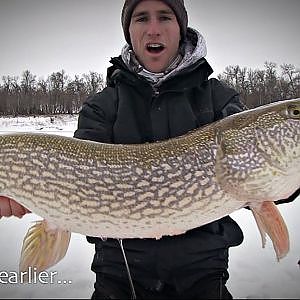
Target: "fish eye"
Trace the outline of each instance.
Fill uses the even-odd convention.
[[[288,116],[292,118],[299,119],[300,119],[300,107],[298,106],[297,106],[291,105],[293,106],[289,106],[287,109]]]

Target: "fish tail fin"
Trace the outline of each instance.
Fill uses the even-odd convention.
[[[273,243],[274,250],[275,250],[278,262],[282,258],[288,253],[289,249],[289,235],[288,230],[283,218],[280,213],[274,202],[266,201],[259,205],[251,204],[250,208],[253,214],[259,229],[262,239],[262,246],[265,247],[266,241],[266,234],[270,237]]]
[[[19,267],[20,272],[27,272],[30,267],[35,269],[38,273],[54,265],[62,259],[65,255],[67,251],[69,244],[71,234],[69,231],[63,230],[51,224],[44,220],[38,221],[31,227],[29,229],[25,237],[24,237]]]

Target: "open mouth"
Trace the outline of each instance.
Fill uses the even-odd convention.
[[[162,44],[160,43],[148,43],[146,46],[147,51],[153,54],[158,54],[162,52],[165,48],[166,47]]]

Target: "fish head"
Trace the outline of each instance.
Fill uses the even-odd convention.
[[[274,104],[274,106],[267,107],[265,112],[258,116],[256,122],[253,123],[253,128],[255,140],[254,140],[258,151],[263,154],[268,156],[268,161],[284,171],[288,172],[289,169],[297,167],[298,171],[300,171],[300,99],[295,99],[295,100]]]
[[[281,101],[246,111],[236,115],[230,116],[227,121],[223,123],[223,128],[218,134],[218,141],[219,145],[216,158],[216,173],[222,187],[227,191],[250,202],[253,201],[274,201],[286,198],[294,192],[300,187],[300,98],[296,99]]]

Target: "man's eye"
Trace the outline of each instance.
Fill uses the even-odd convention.
[[[136,19],[136,22],[146,22],[147,21],[147,17],[140,17]]]
[[[161,16],[160,19],[162,21],[167,21],[172,20],[172,18],[168,16]]]

